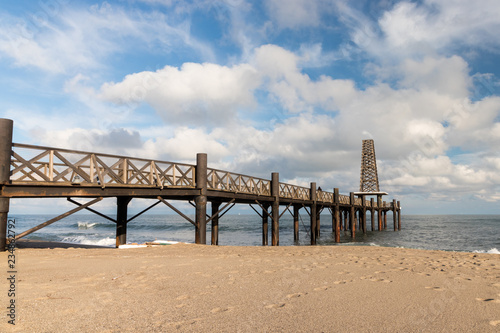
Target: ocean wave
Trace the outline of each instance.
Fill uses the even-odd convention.
[[[500,252],[497,248],[493,248],[487,251],[481,250],[472,251],[474,252],[472,253],[481,253],[496,254],[500,254]]]
[[[82,222],[78,221],[77,223],[78,229],[94,229],[97,224],[98,223]]]
[[[116,240],[110,237],[108,237],[101,239],[90,239],[85,236],[73,236],[69,237],[62,238],[62,242],[68,243],[79,244],[91,245],[104,246],[115,246],[116,242]]]

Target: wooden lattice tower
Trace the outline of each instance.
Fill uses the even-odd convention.
[[[374,140],[371,139],[367,140],[362,140],[362,157],[361,164],[360,187],[360,192],[379,192],[379,184],[377,170],[375,151],[374,144]]]

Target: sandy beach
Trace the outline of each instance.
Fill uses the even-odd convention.
[[[16,326],[7,324],[8,286],[2,282],[2,318],[1,331],[26,332],[336,332],[500,332],[500,254],[460,253],[365,246],[238,247],[221,247],[186,244],[130,249],[92,248],[16,248]],[[7,253],[0,254],[3,280],[7,278]]]

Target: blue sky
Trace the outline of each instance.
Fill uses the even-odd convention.
[[[500,3],[495,0],[465,1],[459,0],[389,1],[299,0],[246,1],[242,0],[149,0],[93,1],[43,0],[39,1],[2,1],[0,8],[0,117],[14,119],[16,142],[193,163],[197,152],[207,152],[211,167],[267,178],[276,170],[283,181],[306,186],[313,180],[324,189],[339,187],[342,194],[359,189],[361,139],[374,138],[382,190],[401,201],[406,213],[499,213],[500,189],[500,37]],[[12,210],[19,213],[47,211],[45,201],[14,200]]]

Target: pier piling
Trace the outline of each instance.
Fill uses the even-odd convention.
[[[132,198],[128,197],[121,196],[117,198],[117,203],[116,238],[116,245],[117,249],[120,245],[126,244],[127,230],[127,209],[128,205]]]
[[[280,218],[279,209],[279,173],[273,172],[271,180],[271,196],[273,197],[272,210],[271,215],[272,213],[272,246],[279,246],[279,216]]]
[[[310,200],[312,201],[310,215],[310,227],[311,245],[316,245],[316,235],[317,213],[317,199],[316,184],[315,182],[311,182],[310,187]]]
[[[211,223],[212,223],[211,232],[211,245],[218,245],[219,217],[219,213],[218,213],[221,203],[219,202],[213,202],[215,201],[211,202],[211,212],[213,217]]]
[[[0,119],[0,185],[9,184],[10,174],[11,156],[13,128],[13,121],[9,119]],[[7,244],[7,230],[9,206],[9,197],[0,197],[0,251],[5,251]]]
[[[196,210],[195,220],[196,226],[195,230],[196,234],[195,241],[198,244],[206,244],[206,216],[207,194],[207,154],[203,153],[197,153],[196,176],[196,187],[199,191],[199,195],[195,198]]]

